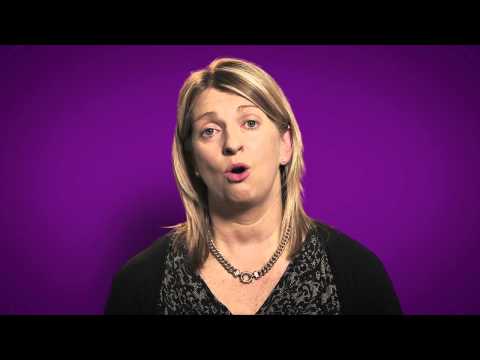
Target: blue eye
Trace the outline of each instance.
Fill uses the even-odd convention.
[[[255,120],[248,120],[244,122],[247,123],[252,124],[252,122],[255,126],[257,123],[257,126],[253,127],[252,126],[248,126],[248,128],[253,129],[257,127],[258,127],[258,122]]]
[[[214,133],[215,129],[211,128],[207,128],[205,129],[201,132],[201,136],[202,136],[207,132],[208,132],[207,137],[211,137]]]
[[[208,138],[212,137],[215,133],[215,131],[221,131],[213,128],[205,128],[200,134],[201,137]],[[254,129],[258,128],[259,124],[258,126],[259,122],[256,120],[247,120],[243,123],[245,124],[249,124],[247,126],[248,129]]]

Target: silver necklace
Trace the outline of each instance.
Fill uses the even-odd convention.
[[[289,226],[283,236],[283,238],[275,252],[268,262],[263,266],[260,270],[252,272],[242,272],[229,263],[221,254],[215,246],[211,234],[208,230],[208,237],[207,244],[211,253],[216,259],[224,268],[227,272],[231,274],[234,278],[239,278],[240,282],[244,284],[250,284],[253,280],[257,280],[261,277],[265,275],[273,266],[276,262],[282,253],[284,249],[290,238],[290,226]]]

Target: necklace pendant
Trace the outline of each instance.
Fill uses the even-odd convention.
[[[254,275],[252,273],[248,272],[242,272],[240,275],[240,281],[244,284],[248,284],[252,282],[254,278]]]

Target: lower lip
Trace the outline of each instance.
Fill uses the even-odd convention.
[[[248,177],[250,173],[248,169],[240,173],[236,174],[238,173],[229,172],[225,173],[225,177],[231,182],[240,182],[244,180]]]

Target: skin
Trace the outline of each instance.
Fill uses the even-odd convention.
[[[290,130],[281,135],[274,123],[257,107],[248,100],[242,97],[210,88],[200,94],[193,108],[193,136],[192,140],[193,156],[195,167],[208,189],[209,209],[214,231],[214,243],[222,255],[239,270],[253,272],[263,267],[277,249],[280,239],[280,232],[282,209],[281,194],[280,163],[290,161],[292,154]],[[286,270],[289,263],[285,251],[269,272],[264,276],[248,285],[243,284],[226,272],[216,259],[210,254],[198,273],[216,298],[234,314],[256,314],[266,300]],[[241,183],[230,183],[224,174],[229,165],[241,162],[250,166],[250,176]]]
[[[279,167],[282,161],[286,162],[290,161],[292,153],[290,130],[281,135],[277,127],[261,110],[248,100],[240,96],[210,88],[199,95],[193,109],[193,135],[192,142],[195,167],[208,189],[209,208],[215,234],[214,239],[217,248],[231,263],[242,271],[252,271],[260,269],[274,253],[280,240],[280,230],[282,210],[281,193],[281,184]],[[230,183],[226,178],[224,172],[231,164],[240,162],[247,164],[250,168],[250,176],[241,183]],[[237,109],[240,105],[251,106]],[[208,112],[216,113],[203,115]]]

